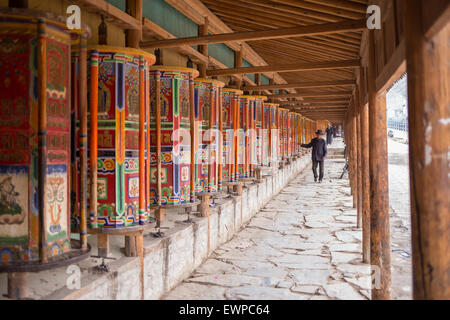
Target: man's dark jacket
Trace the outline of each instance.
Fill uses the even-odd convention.
[[[315,161],[322,161],[325,159],[323,158],[327,156],[327,147],[326,142],[324,139],[320,138],[315,138],[308,144],[302,144],[302,147],[307,148],[311,148],[312,146],[312,160]]]

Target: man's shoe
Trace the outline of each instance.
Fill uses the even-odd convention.
[[[322,183],[322,180],[319,180],[319,183]]]
[[[317,178],[314,178],[314,182],[317,182]]]

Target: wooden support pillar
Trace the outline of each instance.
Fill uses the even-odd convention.
[[[98,154],[98,60],[99,58],[98,51],[91,51],[90,70],[90,115],[91,113],[90,122],[90,141],[89,145],[90,151],[90,159],[89,157],[90,165],[90,203],[89,208],[90,212],[89,216],[90,228],[97,228],[97,200],[98,196],[97,191],[98,180],[97,176],[98,170],[97,166]]]
[[[369,144],[370,148],[369,161],[370,174],[371,226],[371,248],[370,255],[372,268],[379,268],[374,272],[380,276],[379,283],[372,288],[372,300],[391,299],[390,289],[391,285],[390,254],[389,205],[388,178],[387,132],[386,113],[386,92],[376,92],[376,79],[377,75],[376,71],[375,42],[374,31],[370,30],[369,36],[368,94],[369,98]]]
[[[368,104],[363,104],[360,109],[360,117],[361,133],[360,137],[361,141],[361,155],[362,191],[362,216],[363,238],[362,242],[363,256],[363,263],[370,263],[370,187],[369,164],[369,108]],[[365,82],[362,71],[360,74],[361,78],[360,82],[361,86]],[[359,93],[363,93],[361,89],[358,89]]]
[[[243,54],[243,50],[242,45],[239,51],[235,51],[234,64],[235,68],[239,68],[242,67]],[[239,79],[236,81],[237,89],[240,90],[242,86],[242,78],[239,74]]]
[[[413,299],[450,299],[450,236],[449,157],[450,125],[449,92],[450,82],[449,53],[450,23],[431,37],[424,34],[425,27],[423,9],[429,2],[418,0],[408,0],[406,6],[405,25],[408,84],[409,132],[412,230],[413,278]]]
[[[210,210],[209,206],[210,202],[210,194],[202,194],[198,195],[198,197],[200,199],[200,203],[199,208],[200,216],[204,217],[208,217],[210,214]]]
[[[233,192],[237,195],[239,196],[242,195],[243,189],[243,184],[241,183],[235,183],[237,184],[233,185]]]
[[[142,25],[143,13],[143,5],[142,0],[126,0],[126,12],[130,15],[138,20]],[[136,49],[140,48],[140,42],[142,39],[142,27],[138,29],[131,29],[126,31],[126,47],[136,48]]]
[[[255,76],[255,82],[257,86],[260,86],[261,84],[261,73],[256,73]],[[257,95],[261,95],[261,91],[257,90],[259,91],[255,91],[256,96]]]
[[[97,240],[98,254],[99,257],[108,257],[109,253],[109,236],[106,234],[99,233],[97,236]]]
[[[208,35],[209,21],[207,17],[205,17],[204,22],[204,24],[198,26],[198,30],[199,36],[204,36]],[[205,78],[207,77],[206,72],[208,67],[207,63],[200,63],[199,68],[200,78]],[[199,45],[199,52],[203,54],[203,55],[207,57],[209,56],[208,49],[208,45],[206,44],[201,44],[203,45]]]
[[[157,49],[155,50],[155,54],[156,60],[155,65],[161,65],[165,64],[163,62],[163,50],[161,49]]]
[[[362,229],[362,162],[361,155],[362,157],[361,148],[361,138],[360,115],[360,110],[359,95],[356,88],[355,100],[356,118],[356,135],[357,157],[357,168],[356,172],[357,178],[357,213],[358,211],[357,218],[358,216],[357,223],[357,227]]]
[[[80,183],[80,242],[82,248],[87,248],[87,229],[88,187],[87,182],[88,154],[87,150],[88,138],[88,122],[87,79],[87,38],[86,34],[80,35],[80,57],[79,72],[80,76],[79,87],[80,115],[80,132],[79,136],[80,156],[80,177],[81,175]]]
[[[358,162],[357,153],[357,126],[356,124],[357,120],[356,107],[356,103],[357,102],[353,101],[352,105],[350,121],[351,131],[352,133],[351,137],[352,143],[351,141],[352,149],[351,148],[352,156],[352,166],[353,188],[352,192],[353,198],[353,208],[358,208],[358,181],[357,166]],[[360,213],[358,209],[357,214],[357,221],[360,222]]]
[[[12,272],[8,274],[7,297],[11,299],[23,299],[29,297],[29,288],[28,273],[24,272]]]

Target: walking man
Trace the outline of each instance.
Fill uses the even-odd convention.
[[[324,160],[327,155],[327,146],[326,141],[322,138],[324,134],[321,129],[316,132],[316,138],[312,139],[309,144],[302,144],[301,146],[305,148],[312,148],[312,155],[314,180],[316,183],[319,177],[319,183],[321,183],[323,179],[324,175]],[[318,165],[320,173],[318,177],[317,170]]]

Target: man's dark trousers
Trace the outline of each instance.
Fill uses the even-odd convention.
[[[313,164],[312,168],[315,180],[319,177],[319,182],[320,181],[323,179],[324,175],[324,161],[314,161],[313,159]],[[319,176],[318,176],[317,172],[317,168],[319,165]]]

